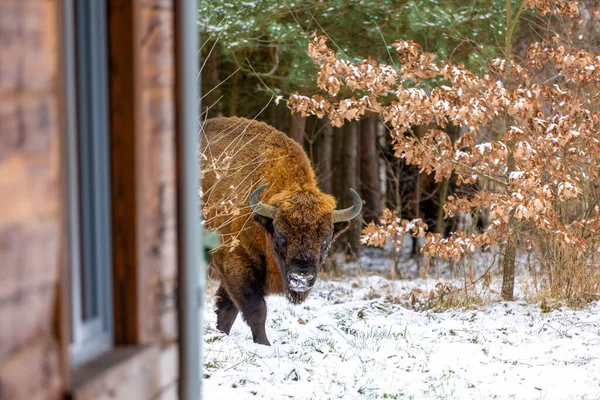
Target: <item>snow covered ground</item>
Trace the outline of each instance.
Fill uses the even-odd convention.
[[[281,297],[268,297],[268,319],[267,334],[273,346],[254,345],[248,326],[238,316],[230,337],[215,331],[214,298],[209,294],[209,306],[205,315],[204,358],[204,394],[207,399],[286,398],[302,399],[361,398],[405,399],[600,399],[600,304],[596,303],[583,310],[562,309],[543,314],[538,305],[520,302],[496,303],[473,310],[454,310],[439,312],[413,310],[405,299],[414,287],[427,291],[435,286],[435,280],[390,281],[380,277],[364,276],[339,280],[318,281],[309,298],[304,304],[293,306]]]

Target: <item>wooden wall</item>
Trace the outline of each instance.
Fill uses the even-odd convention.
[[[143,163],[142,172],[147,199],[143,217],[145,221],[144,236],[145,249],[147,256],[146,261],[157,273],[159,284],[154,291],[157,295],[161,320],[159,330],[161,339],[173,338],[177,331],[174,321],[174,299],[177,268],[176,240],[175,130],[174,76],[174,33],[172,0],[145,0],[141,15],[141,65],[142,69],[141,96],[142,133],[145,139],[141,145],[146,157]]]
[[[58,331],[59,289],[62,239],[64,233],[62,204],[61,147],[59,80],[59,0],[0,0],[0,400],[49,400],[63,398],[66,382]],[[177,271],[175,173],[173,0],[134,0],[134,59],[136,75],[130,105],[123,101],[122,115],[135,112],[134,130],[127,133],[134,142],[135,173],[131,182],[135,187],[136,265],[137,324],[136,344],[156,345],[159,353],[159,390],[151,398],[166,399],[176,398],[177,361],[175,296]],[[112,12],[131,0],[107,0]],[[110,118],[119,118],[116,111]]]
[[[58,288],[61,238],[60,146],[58,85],[57,78],[58,53],[57,0],[0,0],[0,400],[25,399],[56,399],[61,395],[63,382],[60,371],[60,346],[54,326],[57,319]]]
[[[111,87],[113,97],[111,101],[113,146],[113,203],[123,202],[129,205],[116,211],[113,221],[114,229],[127,240],[127,245],[120,245],[120,239],[115,240],[117,292],[124,291],[123,302],[115,308],[118,323],[124,324],[122,333],[117,332],[118,341],[122,344],[158,345],[160,374],[159,391],[164,398],[176,398],[177,352],[177,318],[175,306],[177,263],[176,240],[175,131],[174,78],[174,20],[173,0],[110,0],[111,52]],[[138,282],[133,291],[128,289],[133,278]],[[130,301],[132,291],[137,297]]]
[[[142,172],[144,183],[144,196],[147,200],[143,213],[144,227],[144,261],[148,268],[152,268],[156,279],[148,282],[153,289],[148,292],[155,296],[158,318],[157,335],[152,337],[161,344],[160,353],[162,399],[177,399],[177,345],[176,282],[177,276],[176,219],[175,134],[174,70],[175,56],[174,49],[173,0],[143,0],[141,10],[141,102],[142,130],[144,139],[141,145],[146,156],[142,161]]]

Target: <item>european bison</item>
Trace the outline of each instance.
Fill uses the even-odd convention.
[[[265,329],[267,311],[264,295],[284,293],[292,303],[300,303],[307,298],[332,243],[349,225],[349,221],[360,213],[362,205],[360,197],[353,189],[354,205],[347,209],[335,210],[335,199],[319,190],[309,161],[301,146],[267,124],[241,118],[217,118],[206,121],[201,144],[203,171],[203,203],[206,208],[206,223],[210,229],[218,231],[226,243],[236,246],[222,246],[213,253],[212,266],[220,275],[221,281],[216,300],[217,328],[228,334],[239,312],[250,327],[255,343],[270,345]]]

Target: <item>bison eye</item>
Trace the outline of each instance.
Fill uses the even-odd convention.
[[[282,236],[279,234],[277,234],[276,237],[276,245],[278,248],[282,248],[285,247],[286,243],[286,239]]]
[[[324,240],[322,243],[321,247],[321,251],[325,251],[328,245],[328,240]]]

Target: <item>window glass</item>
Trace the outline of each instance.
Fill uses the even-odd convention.
[[[77,126],[76,145],[72,147],[77,153],[74,158],[78,185],[77,191],[78,197],[79,259],[72,263],[71,287],[72,293],[72,364],[76,366],[91,359],[112,347],[113,339],[112,314],[112,271],[110,193],[110,150],[108,116],[108,79],[106,5],[104,1],[75,0],[75,51]]]

